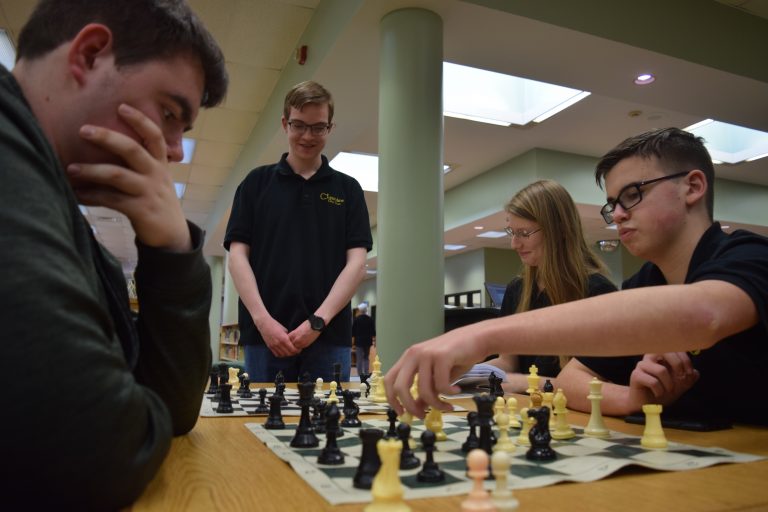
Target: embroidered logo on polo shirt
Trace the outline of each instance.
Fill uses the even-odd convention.
[[[336,197],[328,193],[324,192],[320,194],[320,200],[327,202],[333,205],[339,206],[343,205],[345,200],[341,198]]]

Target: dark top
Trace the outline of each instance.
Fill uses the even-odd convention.
[[[355,344],[357,347],[368,348],[372,345],[373,339],[376,335],[374,321],[368,314],[361,314],[354,318],[352,328],[352,335],[355,339]]]
[[[748,294],[755,304],[760,321],[751,328],[720,341],[709,349],[689,353],[694,367],[700,371],[700,380],[674,404],[665,408],[664,413],[674,416],[706,418],[714,416],[742,422],[768,424],[768,406],[759,398],[760,390],[764,389],[768,361],[768,238],[740,229],[729,235],[723,232],[718,222],[714,223],[703,235],[692,256],[684,283],[708,280],[722,280],[735,285]],[[617,384],[628,385],[631,372],[642,356],[625,357],[578,357],[579,361],[606,380]],[[647,262],[639,272],[623,283],[623,289],[668,284],[659,268]],[[619,343],[622,337],[618,331],[615,337]]]
[[[539,375],[550,377],[556,377],[561,370],[558,356],[548,355],[519,355],[518,359],[519,363],[519,372],[527,373],[530,366],[535,364]],[[500,317],[514,314],[519,303],[522,290],[522,278],[516,278],[508,284],[501,306]],[[616,286],[606,277],[601,274],[593,274],[589,276],[587,298],[616,291]],[[550,300],[546,293],[535,289],[530,300],[530,310],[538,309],[551,306]]]
[[[257,168],[250,172],[237,188],[223,246],[228,250],[232,240],[250,245],[250,261],[264,305],[271,315],[290,331],[306,320],[324,301],[347,262],[347,250],[358,247],[372,248],[372,241],[367,208],[362,188],[355,179],[331,168],[324,155],[319,170],[308,180],[295,173],[286,161],[287,152],[278,163]],[[351,309],[349,303],[328,324],[315,343],[351,346]],[[239,300],[240,344],[255,344],[264,342],[244,304]]]
[[[190,224],[194,251],[187,253],[170,253],[137,244],[139,262],[135,274],[141,312],[135,322],[130,312],[126,282],[121,265],[94,239],[55,153],[39,126],[13,77],[0,65],[0,270],[1,382],[5,395],[0,432],[0,451],[4,459],[0,485],[3,509],[117,510],[133,502],[151,479],[168,451],[172,435],[188,432],[196,423],[210,364],[210,337],[208,321],[211,299],[211,277],[202,255],[202,232]]]

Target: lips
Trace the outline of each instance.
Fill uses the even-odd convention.
[[[623,241],[628,238],[633,234],[635,230],[633,229],[626,228],[622,228],[618,230],[619,238]]]

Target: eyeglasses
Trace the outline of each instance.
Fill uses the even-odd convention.
[[[291,132],[298,134],[304,134],[308,130],[310,130],[311,134],[315,136],[322,136],[328,133],[333,124],[327,123],[320,123],[309,125],[301,121],[295,120],[291,120],[286,123],[289,125]]]
[[[690,171],[686,171],[653,179],[628,184],[621,189],[616,199],[609,201],[601,208],[600,212],[605,222],[608,224],[614,223],[614,212],[617,204],[621,206],[625,211],[629,210],[641,202],[643,198],[641,187],[663,181],[681,177],[687,175]]]
[[[515,230],[509,227],[505,227],[504,230],[511,239],[515,237],[525,239],[529,238],[533,234],[539,232],[543,228],[539,228],[532,231],[528,231],[523,229]]]

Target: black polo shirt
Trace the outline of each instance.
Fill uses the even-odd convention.
[[[527,373],[530,366],[535,364],[539,375],[550,377],[556,377],[561,370],[558,356],[546,355],[518,355],[520,373]],[[501,304],[500,316],[507,316],[515,313],[521,298],[522,290],[522,278],[516,278],[508,284]],[[616,286],[607,278],[600,274],[591,274],[588,280],[588,291],[586,297],[591,297],[616,291]],[[550,300],[545,292],[535,288],[529,301],[531,310],[552,306]]]
[[[372,239],[367,208],[362,188],[355,179],[331,168],[324,155],[319,170],[308,180],[295,173],[286,161],[287,152],[278,163],[257,168],[248,174],[236,191],[223,246],[228,250],[232,240],[250,245],[250,264],[256,278],[262,300],[270,314],[290,331],[307,319],[323,302],[347,261],[346,251],[358,247],[372,248]],[[317,341],[333,345],[351,345],[351,309],[348,304],[329,323]],[[243,303],[239,300],[239,324],[242,344],[264,343]]]
[[[704,234],[693,253],[684,283],[708,280],[722,280],[735,285],[748,294],[755,304],[759,317],[758,324],[733,336],[723,339],[709,349],[689,353],[694,367],[700,372],[700,380],[674,404],[666,408],[665,414],[691,418],[725,418],[731,421],[768,424],[768,407],[759,397],[765,385],[768,368],[768,238],[743,230],[738,230],[729,235],[723,232],[718,222],[714,223]],[[579,361],[607,381],[628,386],[631,372],[642,356],[623,357],[578,357]],[[659,268],[651,263],[646,263],[639,272],[624,282],[622,289],[668,284]],[[621,326],[617,324],[615,332],[606,334],[613,336],[617,343],[621,343]]]

